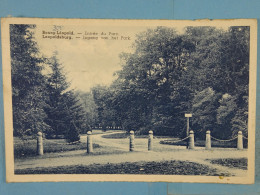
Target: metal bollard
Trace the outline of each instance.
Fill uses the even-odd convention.
[[[134,139],[134,131],[130,131],[130,140],[129,149],[130,151],[134,151],[135,144]]]
[[[189,149],[194,149],[195,148],[194,143],[194,132],[191,130],[189,133]]]
[[[92,153],[93,151],[92,135],[92,134],[91,130],[90,132],[89,130],[87,133],[87,153]]]
[[[238,132],[237,143],[237,149],[239,150],[243,150],[243,138],[242,131],[240,131]]]
[[[39,155],[43,155],[43,141],[42,134],[43,133],[39,132],[37,134],[37,154]]]
[[[148,151],[151,151],[153,148],[153,131],[149,131],[148,144]]]
[[[206,150],[210,150],[211,148],[211,137],[209,129],[207,132],[206,130],[206,137],[205,148]]]

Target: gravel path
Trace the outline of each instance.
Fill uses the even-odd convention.
[[[240,151],[235,149],[228,149],[214,148],[210,151],[198,147],[194,150],[187,150],[184,146],[164,145],[159,143],[160,139],[154,139],[154,147],[153,151],[147,151],[147,147],[148,143],[147,139],[141,138],[135,139],[135,152],[129,152],[129,139],[110,139],[102,138],[102,134],[93,135],[93,142],[98,144],[103,147],[95,149],[94,154],[86,154],[85,150],[72,151],[60,153],[50,153],[40,157],[34,157],[23,159],[19,159],[15,160],[15,169],[21,169],[41,167],[50,167],[76,165],[104,164],[111,163],[137,162],[142,161],[146,162],[153,161],[164,161],[173,160],[188,161],[206,165],[212,168],[216,168],[221,172],[226,172],[236,176],[245,176],[248,171],[235,168],[230,168],[215,164],[211,164],[207,159],[230,158],[240,158],[247,157],[247,150]],[[86,136],[82,136],[81,141],[86,143]],[[105,154],[110,152],[110,154]]]

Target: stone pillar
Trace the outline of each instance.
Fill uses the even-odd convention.
[[[186,136],[189,136],[189,117],[187,117],[187,123]],[[186,147],[188,150],[189,146],[189,139],[187,139],[187,141],[186,145],[187,143]]]
[[[134,151],[135,144],[134,139],[134,131],[131,130],[130,133],[130,140],[129,149],[130,151]]]
[[[190,133],[189,136],[189,149],[194,149],[195,148],[194,143],[194,133],[192,130],[188,133]]]
[[[90,132],[89,130],[87,133],[87,153],[92,153],[93,151],[92,135],[92,134],[91,130]]]
[[[149,131],[148,144],[148,149],[150,152],[153,148],[153,131]]]
[[[206,150],[210,150],[211,148],[211,137],[209,129],[206,133],[206,137],[205,148]]]
[[[42,134],[43,133],[39,132],[37,134],[37,154],[39,155],[43,155],[43,141]]]
[[[238,150],[242,150],[243,148],[243,138],[242,131],[240,131],[238,132],[237,143],[237,148]]]

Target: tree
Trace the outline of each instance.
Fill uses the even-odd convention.
[[[49,125],[51,127],[51,131],[48,132],[49,136],[56,135],[64,135],[66,139],[70,142],[77,141],[79,140],[79,136],[80,130],[86,128],[86,125],[84,117],[85,114],[79,101],[73,90],[69,90],[69,83],[68,83],[62,66],[56,57],[57,53],[55,53],[53,57],[49,60],[49,64],[51,68],[51,72],[48,76],[48,83],[47,87],[49,96],[48,106],[46,109],[46,113],[49,115],[46,121]]]
[[[218,94],[210,87],[198,92],[194,95],[194,97],[192,103],[192,111],[193,115],[192,120],[192,125],[196,130],[195,132],[198,136],[203,137],[205,136],[205,132],[208,130],[215,130],[216,120],[216,109],[218,101]]]
[[[121,53],[122,70],[117,72],[118,79],[114,81],[110,87],[97,89],[98,93],[93,93],[98,110],[99,120],[107,123],[112,119],[108,118],[113,115],[107,111],[113,110],[118,119],[125,129],[138,131],[135,133],[146,133],[152,129],[155,134],[181,136],[186,132],[186,124],[184,114],[188,112],[193,112],[192,124],[192,128],[199,136],[204,137],[205,131],[210,129],[214,135],[218,135],[223,138],[233,135],[239,129],[247,132],[248,83],[249,55],[249,27],[230,27],[227,31],[214,27],[206,27],[187,27],[183,34],[177,33],[174,28],[160,27],[148,30],[138,34],[134,46],[134,53]],[[231,98],[226,98],[228,93]]]
[[[230,94],[233,98],[236,105],[236,109],[232,112],[233,117],[231,120],[231,124],[232,136],[237,135],[238,130],[242,130],[244,135],[247,135],[248,131],[247,123],[248,115],[248,97],[249,89],[248,91],[249,81],[249,44],[250,28],[246,26],[233,26],[229,28],[228,35],[228,40],[225,49],[225,55],[223,57],[226,63],[226,68],[227,74],[226,79],[228,83],[225,83],[226,93]]]
[[[46,77],[41,73],[44,68],[43,63],[45,62],[44,58],[40,56],[37,44],[34,39],[33,29],[36,27],[33,25],[22,25],[14,24],[10,26],[10,36],[11,58],[12,93],[13,117],[14,136],[23,136],[27,134],[34,134],[40,131],[46,132],[50,127],[44,122],[47,116],[44,110],[48,96],[45,92]]]
[[[235,115],[235,111],[237,110],[237,106],[235,102],[235,98],[232,96],[226,93],[227,94],[222,95],[222,97],[219,101],[220,104],[217,110],[217,116],[216,114],[217,120],[217,122],[222,130],[223,131],[219,131],[220,136],[223,137],[230,137],[232,134],[232,125],[231,121]]]
[[[186,27],[186,33],[188,38],[195,46],[194,50],[189,57],[187,61],[185,74],[183,74],[184,78],[182,79],[186,80],[187,87],[189,88],[193,94],[196,91],[202,91],[207,88],[210,87],[218,93],[223,89],[222,85],[224,80],[222,79],[223,75],[223,64],[222,57],[225,51],[223,49],[223,45],[225,45],[225,40],[228,38],[225,32],[214,27],[209,27]]]
[[[216,121],[215,126],[213,128],[214,132],[222,138],[226,138],[237,133],[238,129],[243,130],[246,135],[247,133],[247,118],[248,102],[246,101],[248,97],[249,55],[249,27],[241,27],[230,27],[227,32],[211,27],[188,27],[186,32],[191,38],[191,40],[196,46],[195,52],[192,53],[188,61],[186,79],[190,79],[191,87],[196,91],[202,91],[208,87],[212,88],[217,94],[219,103],[211,110],[217,110]],[[215,112],[209,113],[213,120]]]
[[[70,142],[78,141],[80,138],[79,134],[86,131],[85,130],[85,129],[90,130],[89,126],[86,120],[85,115],[86,115],[83,108],[81,103],[78,97],[76,96],[74,91],[72,90],[67,92],[64,94],[65,108],[66,112],[67,110],[67,122],[69,123],[70,127],[65,134],[66,139]]]
[[[92,92],[87,92],[77,91],[76,94],[79,98],[82,106],[86,115],[85,116],[86,120],[89,125],[89,127],[88,128],[83,130],[82,132],[85,133],[92,128],[96,126],[97,127],[98,122],[98,118],[97,105],[95,103]]]
[[[178,134],[183,125],[180,122],[181,112],[184,112],[181,107],[180,102],[184,93],[183,87],[179,86],[180,80],[185,68],[186,62],[190,54],[194,49],[194,45],[188,40],[186,36],[177,34],[173,28],[159,27],[154,29],[150,29],[138,35],[135,44],[135,52],[132,54],[122,54],[121,58],[124,63],[123,65],[123,69],[117,73],[119,77],[116,82],[119,83],[117,100],[118,104],[116,109],[122,116],[122,123],[127,124],[128,128],[135,128],[135,130],[141,130],[148,131],[151,127],[156,132],[163,134]]]
[[[97,118],[95,126],[101,126],[103,130],[106,130],[107,125],[108,126],[112,127],[114,125],[112,124],[119,126],[119,125],[116,114],[111,102],[113,97],[112,92],[113,91],[104,86],[97,86],[93,88],[92,87],[92,92],[94,101],[96,106],[97,114]]]

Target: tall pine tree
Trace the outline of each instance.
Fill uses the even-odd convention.
[[[77,98],[72,90],[69,90],[69,84],[67,81],[65,74],[63,70],[62,64],[59,63],[55,53],[54,55],[49,61],[50,66],[52,71],[48,76],[48,83],[47,87],[49,96],[48,107],[45,109],[48,115],[48,119],[46,120],[47,124],[52,128],[48,133],[48,136],[64,135],[66,139],[70,142],[77,141],[80,139],[79,134],[81,129],[86,127],[83,110],[78,98]]]
[[[45,102],[47,98],[45,91],[45,81],[46,79],[41,72],[43,69],[44,58],[40,56],[36,41],[34,40],[34,36],[33,29],[37,26],[29,25],[19,24],[10,25],[10,38],[11,60],[12,89],[13,120],[14,134],[16,136],[23,136],[29,134],[29,135],[37,133],[39,131],[47,131],[50,127],[44,122],[47,116],[45,112],[44,113]]]

